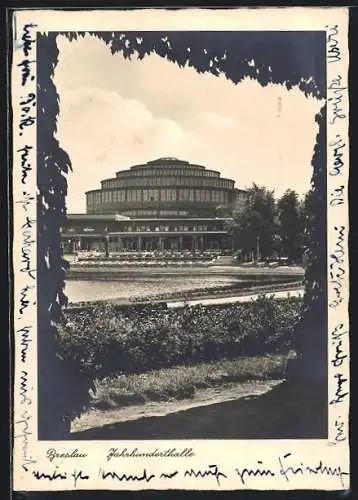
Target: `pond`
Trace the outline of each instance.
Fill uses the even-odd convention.
[[[93,301],[111,299],[129,299],[140,296],[144,298],[152,295],[183,292],[214,288],[225,288],[231,286],[237,286],[248,281],[236,277],[214,276],[172,276],[123,277],[119,280],[70,280],[66,281],[65,293],[68,297],[70,302],[75,303],[85,301]]]

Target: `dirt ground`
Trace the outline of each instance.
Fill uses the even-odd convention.
[[[327,437],[327,386],[322,382],[302,382],[294,381],[280,384],[264,394],[247,396],[239,399],[206,405],[172,413],[162,416],[143,416],[134,420],[123,421],[71,434],[71,439],[77,440],[176,439],[322,439]]]

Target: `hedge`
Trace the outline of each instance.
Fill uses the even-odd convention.
[[[65,319],[59,327],[58,348],[58,356],[70,363],[77,370],[90,373],[97,378],[123,373],[137,373],[175,365],[192,364],[242,356],[255,356],[273,352],[283,352],[289,350],[292,346],[294,328],[301,316],[302,306],[302,299],[294,297],[283,299],[276,299],[269,297],[262,297],[247,303],[186,307],[178,309],[170,309],[164,304],[141,306],[133,305],[122,309],[112,304],[98,305],[85,311],[66,313]]]

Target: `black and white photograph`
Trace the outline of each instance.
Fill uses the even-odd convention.
[[[15,334],[18,338],[20,398],[18,414],[19,460],[43,488],[48,479],[61,488],[72,473],[75,488],[92,483],[82,464],[94,444],[103,447],[99,479],[119,480],[116,488],[128,487],[127,472],[150,488],[159,477],[173,478],[182,472],[151,469],[148,464],[131,473],[128,459],[188,460],[181,484],[198,480],[203,488],[218,487],[230,477],[221,458],[215,466],[203,454],[205,443],[244,442],[253,463],[236,466],[236,481],[228,489],[248,488],[250,476],[265,475],[261,489],[269,488],[280,474],[289,489],[299,468],[311,483],[318,474],[325,488],[344,489],[349,475],[346,466],[348,443],[348,341],[347,210],[348,146],[345,134],[347,123],[345,10],[340,8],[342,31],[327,22],[319,29],[319,15],[311,24],[303,14],[300,30],[288,13],[287,29],[274,25],[276,11],[268,9],[268,30],[264,26],[263,8],[259,10],[255,29],[247,11],[238,14],[238,28],[234,30],[233,11],[196,11],[178,11],[142,11],[114,12],[123,23],[110,23],[111,12],[102,11],[83,14],[89,27],[73,12],[64,17],[40,11],[37,22],[17,23],[18,42],[14,48],[21,96],[16,150],[20,164],[14,184],[21,237],[17,245],[20,281],[14,298]],[[325,455],[297,457],[302,442],[318,443],[342,444],[342,463],[325,463]],[[277,452],[278,472],[262,463],[256,450],[287,441],[294,447]],[[43,468],[27,449],[31,433],[43,451]],[[32,358],[36,364],[34,383],[25,364]],[[196,454],[194,443],[200,448],[201,464],[190,465]],[[31,327],[26,315],[32,306],[36,312]],[[77,473],[62,469],[76,463]],[[36,140],[23,139],[29,131]],[[125,463],[120,473],[114,464]]]
[[[204,60],[214,57],[204,73],[187,62],[179,64],[154,52],[141,59],[131,54],[133,44],[139,48],[146,43],[142,32],[132,33],[127,56],[120,49],[113,55],[100,38],[85,34],[70,42],[65,34],[58,37],[59,56],[53,79],[60,98],[57,136],[61,146],[68,154],[74,171],[68,175],[67,220],[61,228],[61,252],[69,263],[64,292],[69,301],[59,328],[59,355],[85,378],[94,379],[96,388],[89,402],[89,410],[73,424],[75,438],[91,439],[182,438],[324,438],[327,432],[326,387],[306,401],[307,409],[294,393],[296,418],[282,410],[279,423],[276,408],[290,401],[282,383],[290,359],[296,356],[295,331],[302,319],[305,259],[313,238],[319,238],[321,275],[316,276],[325,289],[326,230],[325,225],[325,193],[316,194],[311,185],[313,152],[325,101],[317,90],[325,72],[325,39],[323,34],[291,33],[159,33],[152,35],[163,51],[170,53],[171,37],[191,55],[191,47]],[[262,41],[266,41],[266,60],[273,65],[281,47],[285,48],[287,59],[296,59],[295,47],[304,44],[311,47],[303,64],[314,73],[310,93],[269,82],[263,87],[255,78],[245,77],[234,83],[220,67],[231,47],[244,43],[249,51],[257,43],[262,59]],[[326,329],[327,304],[323,302],[319,320],[323,333]],[[319,232],[310,226],[312,216],[318,216],[323,215]],[[247,62],[254,76],[257,72],[255,59]],[[325,163],[324,139],[319,151]],[[327,367],[315,365],[323,374]]]

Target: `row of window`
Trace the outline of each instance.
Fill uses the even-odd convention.
[[[214,231],[218,231],[222,230],[222,226],[214,225],[209,226],[200,224],[196,225],[178,224],[180,225],[158,225],[154,223],[152,224],[134,224],[124,225],[120,230],[124,232],[181,232],[192,231],[197,232]],[[101,233],[102,229],[91,227],[82,228],[78,227],[69,227],[65,229],[65,233],[94,233],[92,232]]]
[[[158,217],[158,216],[165,217],[182,216],[186,216],[188,215],[186,211],[174,210],[160,210],[158,215],[158,211],[154,210],[145,210],[140,209],[136,210],[128,210],[123,212],[124,215],[135,217],[151,217],[149,216]]]
[[[176,189],[163,189],[159,190],[155,189],[139,189],[135,190],[122,190],[95,192],[89,193],[87,195],[88,207],[107,203],[126,202],[139,202],[174,201],[197,201],[204,202],[227,203],[229,202],[229,193],[224,191],[216,190]]]
[[[221,188],[233,189],[235,182],[227,179],[210,179],[212,178],[204,179],[177,177],[164,177],[150,177],[145,179],[145,181],[141,179],[132,179],[134,178],[126,179],[109,179],[101,182],[102,189],[121,188],[125,187],[146,186],[185,186]]]
[[[211,177],[219,177],[220,173],[215,171],[202,169],[198,169],[194,167],[180,168],[145,168],[140,169],[135,169],[128,171],[117,172],[119,177],[126,176],[130,173],[131,176],[139,177],[150,176],[188,176]]]
[[[183,232],[192,231],[196,232],[213,231],[218,231],[222,230],[222,227],[216,226],[198,225],[189,225],[185,224],[181,225],[165,225],[148,224],[144,225],[127,225],[120,229],[124,232]]]

